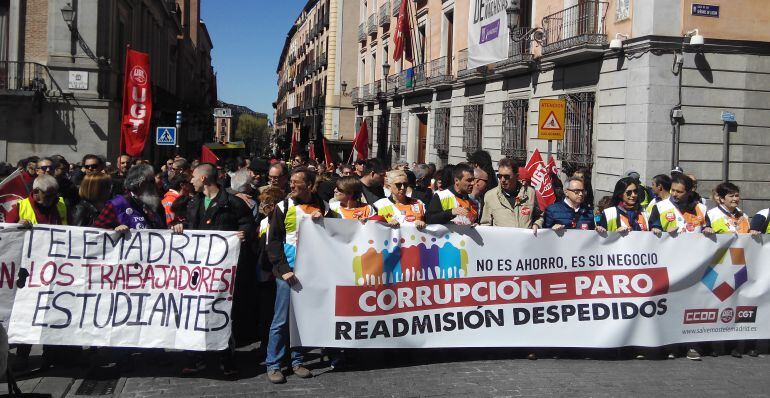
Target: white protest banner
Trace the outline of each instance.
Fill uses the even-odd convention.
[[[593,347],[660,346],[679,342],[770,338],[770,254],[768,236],[724,235],[709,238],[701,234],[686,234],[675,237],[635,231],[625,236],[612,233],[605,238],[592,231],[566,231],[561,236],[550,230],[540,230],[536,236],[529,230],[495,227],[430,226],[422,232],[410,227],[394,229],[375,223],[361,223],[343,220],[301,221],[296,269],[299,284],[290,297],[295,321],[291,345],[363,348],[492,347]]]
[[[132,231],[127,235],[90,228],[37,225],[26,233],[20,256],[23,269],[17,290],[10,322],[9,337],[11,343],[160,348],[195,350],[220,350],[226,348],[230,334],[230,313],[240,242],[235,232],[187,231],[182,234],[173,234],[168,230],[150,230]]]
[[[0,223],[0,324],[7,329],[16,290],[15,280],[21,265],[21,254],[24,241],[24,231],[19,229],[17,224],[6,224]]]
[[[468,22],[468,68],[471,69],[508,59],[509,36],[508,19],[506,12],[508,0],[471,0]]]

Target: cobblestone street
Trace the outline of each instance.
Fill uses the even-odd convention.
[[[615,360],[614,351],[600,353],[601,359],[584,359],[577,354],[561,359],[541,359],[534,361],[522,359],[524,353],[505,350],[439,350],[409,351],[396,350],[360,352],[355,353],[356,363],[347,370],[331,370],[326,363],[321,363],[317,351],[311,353],[309,366],[315,373],[314,379],[304,380],[288,375],[286,385],[272,385],[266,381],[263,366],[251,366],[256,360],[255,351],[239,351],[238,356],[240,375],[230,381],[219,374],[215,355],[209,358],[207,370],[197,377],[181,378],[176,363],[182,363],[184,356],[180,353],[134,355],[135,368],[122,371],[112,368],[54,368],[42,374],[19,378],[19,385],[25,393],[50,394],[54,397],[99,396],[142,397],[174,397],[293,396],[393,396],[567,396],[767,396],[770,383],[766,375],[770,372],[770,361],[767,357],[735,359],[729,356],[705,357],[699,363],[681,358],[673,360]]]

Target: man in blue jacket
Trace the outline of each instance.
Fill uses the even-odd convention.
[[[544,222],[543,227],[555,230],[572,229],[593,230],[595,226],[594,218],[592,212],[584,203],[586,195],[585,186],[582,179],[575,177],[570,177],[564,185],[565,200],[554,203],[547,208],[544,214]]]

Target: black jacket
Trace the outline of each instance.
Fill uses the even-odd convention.
[[[90,227],[101,212],[95,205],[85,199],[81,199],[74,207],[70,214],[71,220],[70,218],[69,224],[73,226],[77,226]]]

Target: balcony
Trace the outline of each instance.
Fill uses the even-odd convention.
[[[376,36],[378,28],[377,21],[377,17],[376,13],[372,13],[374,14],[369,15],[368,20],[367,27],[367,33],[370,35],[374,35]]]
[[[381,92],[381,81],[377,80],[376,82],[371,83],[364,87],[365,91],[364,96],[364,102],[369,103],[373,103],[378,99]]]
[[[391,21],[391,14],[390,1],[386,1],[380,8],[379,13],[379,26],[384,27],[390,25]]]
[[[362,104],[363,102],[362,93],[363,89],[356,87],[351,90],[351,103],[354,105]]]
[[[490,73],[487,66],[483,66],[471,69],[468,68],[468,49],[463,49],[458,54],[458,64],[457,81],[467,84],[477,83],[486,80]]]
[[[316,107],[324,107],[325,105],[325,95],[321,94],[323,95],[318,95],[313,98],[313,106]]]
[[[328,57],[327,53],[323,53],[320,57],[319,62],[319,67],[323,68],[328,67]]]
[[[358,38],[359,42],[366,42],[367,37],[365,27],[365,23],[361,23],[359,26],[358,31]]]
[[[392,16],[394,17],[398,16],[398,14],[402,4],[402,0],[393,0],[392,9]]]
[[[586,1],[543,18],[543,27],[545,35],[542,54],[542,61],[559,63],[574,62],[603,55],[607,39],[605,25],[605,19],[608,6],[608,2],[604,1],[586,0]]]
[[[327,12],[324,14],[322,24],[323,22],[323,27],[328,29],[330,24],[330,19],[329,14],[327,9]]]
[[[47,94],[52,88],[52,79],[47,66],[41,64],[30,62],[0,61],[0,95],[13,95],[32,96],[36,94]]]
[[[532,65],[533,57],[532,50],[532,28],[528,27],[518,27],[512,32],[509,44],[508,58],[496,64],[495,71],[504,75],[514,75],[520,73],[529,72]]]
[[[434,89],[444,89],[452,86],[455,80],[451,70],[452,62],[450,57],[445,56],[434,60],[429,63],[430,76],[428,76],[427,85]]]
[[[427,80],[425,64],[417,65],[412,68],[402,71],[400,78],[400,84],[398,90],[399,93],[414,93],[429,90],[430,88],[427,84]]]
[[[389,75],[386,80],[387,84],[386,91],[387,89],[386,95],[389,97],[395,95],[401,85],[401,74],[395,74],[393,75]]]
[[[287,115],[287,118],[298,118],[300,113],[299,109],[298,107],[288,108],[286,115]]]

